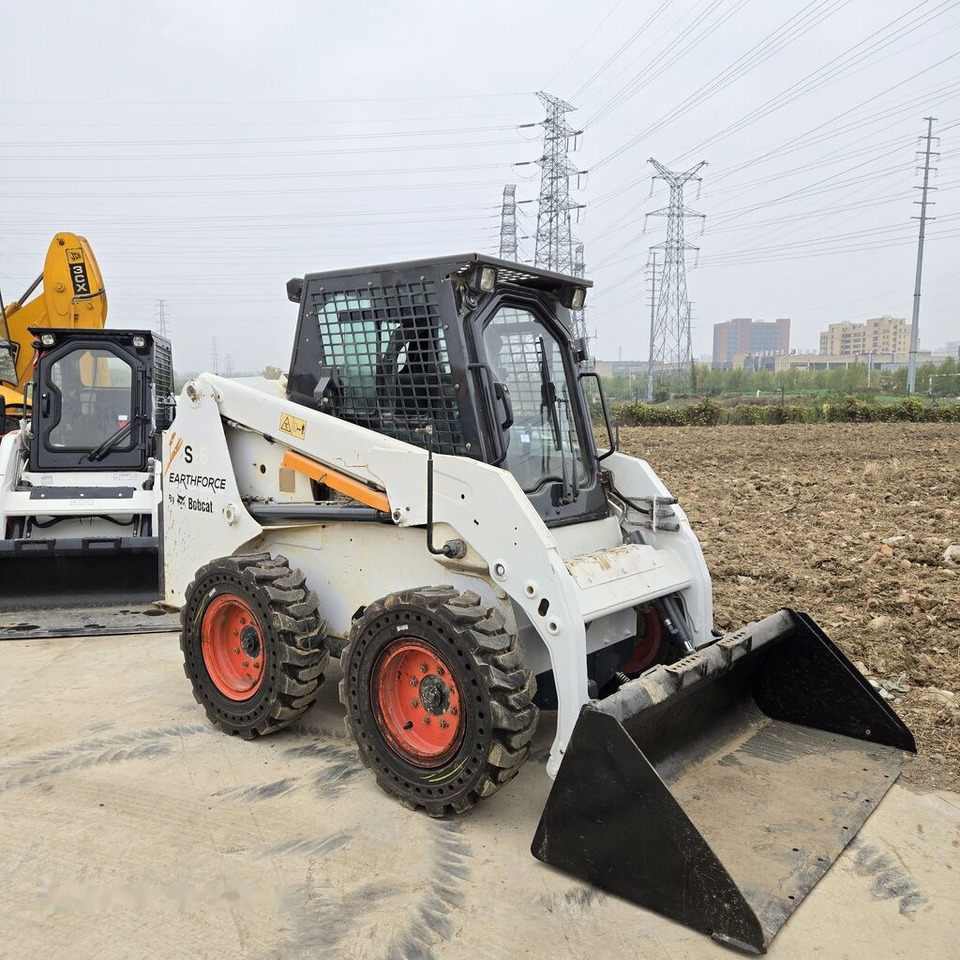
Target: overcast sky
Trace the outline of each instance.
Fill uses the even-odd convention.
[[[179,370],[209,366],[213,336],[238,371],[288,364],[297,308],[285,299],[285,280],[305,272],[475,250],[497,252],[502,184],[515,181],[519,200],[536,200],[539,184],[538,155],[542,109],[534,93],[545,88],[579,108],[568,119],[584,132],[572,161],[589,172],[576,196],[587,209],[575,232],[585,244],[587,273],[595,282],[587,314],[600,358],[646,358],[649,332],[645,263],[666,224],[643,215],[666,204],[666,188],[651,189],[651,156],[679,170],[706,159],[700,196],[692,186],[686,200],[707,219],[688,221],[688,240],[700,247],[699,266],[687,270],[696,354],[710,352],[713,323],[736,316],[793,318],[792,346],[816,348],[818,331],[829,322],[888,314],[910,317],[916,261],[915,148],[928,114],[941,134],[937,202],[926,248],[920,345],[930,348],[960,337],[960,0],[634,0],[357,3],[170,0],[150,5],[89,0],[81,5],[50,2],[7,6],[0,76],[0,285],[8,303],[40,272],[47,244],[58,229],[74,230],[90,240],[108,287],[110,327],[151,326],[164,299]],[[532,257],[537,204],[521,203],[522,252]]]

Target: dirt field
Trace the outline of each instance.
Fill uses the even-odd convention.
[[[700,537],[714,579],[716,624],[729,629],[786,605],[810,613],[861,669],[888,688],[895,708],[916,735],[920,757],[905,764],[903,780],[919,787],[960,788],[960,427],[947,424],[827,424],[772,427],[666,428],[621,428],[621,449],[648,459],[687,512]]]

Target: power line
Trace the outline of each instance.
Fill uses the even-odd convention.
[[[664,0],[654,13],[639,27],[635,30],[621,46],[601,64],[599,68],[574,92],[572,99],[579,99],[593,83],[600,76],[636,41],[670,4],[673,0]],[[675,27],[680,20],[674,23]]]
[[[886,24],[783,91],[715,134],[697,144],[682,155],[679,159],[696,153],[758,121],[764,117],[847,73],[854,67],[873,57],[880,51],[960,5],[960,0],[941,0],[937,7],[914,18],[915,12],[931,0],[922,0],[918,4]],[[887,37],[880,36],[904,19],[909,19],[906,24],[897,28]],[[959,51],[946,58],[941,63],[960,55]],[[868,43],[866,49],[855,52]]]
[[[679,104],[672,107],[661,116],[631,138],[630,144],[645,139],[711,98],[754,69],[826,20],[848,4],[851,0],[812,0],[808,5],[788,19]],[[615,105],[591,118],[591,123],[597,122],[614,109],[634,96],[640,87],[622,97]],[[598,162],[597,168],[627,149],[626,145]]]
[[[581,43],[555,73],[547,82],[545,86],[552,86],[555,81],[572,62],[578,58],[580,54],[588,45],[593,38],[622,4],[625,0],[618,0],[605,16]]]
[[[301,105],[372,103],[450,100],[479,99],[496,99],[528,96],[529,92],[516,92],[488,93],[466,93],[383,97],[302,99],[214,100],[191,101],[127,100],[84,100],[86,106],[219,106],[234,105],[248,107],[252,106]],[[62,106],[63,100],[4,100],[4,106],[21,105],[25,106],[50,105]]]

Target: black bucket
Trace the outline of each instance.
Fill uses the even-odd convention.
[[[116,540],[89,538],[85,540],[38,540],[0,541],[0,641],[63,636],[98,636],[179,630],[179,617],[156,606],[160,594],[157,540],[145,537]]]
[[[605,890],[655,910],[727,944],[752,953],[762,953],[785,921],[845,848],[900,773],[901,750],[916,752],[911,732],[825,634],[805,614],[783,611],[699,650],[671,667],[655,667],[605,700],[584,706],[567,748],[531,848],[537,858]]]

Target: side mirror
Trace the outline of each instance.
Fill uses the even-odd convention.
[[[616,450],[616,443],[613,430],[610,419],[600,376],[594,371],[584,371],[579,374],[578,379],[582,381],[587,378],[591,378],[595,379],[597,383],[601,407],[608,436],[609,449],[605,452],[597,455],[597,460],[601,461],[613,454]]]
[[[16,362],[18,354],[18,345],[8,341],[0,341],[0,382],[5,383],[14,388],[18,387],[18,379],[16,369]]]
[[[301,299],[304,282],[302,278],[291,278],[286,285],[286,289],[288,300],[295,303],[300,303]]]

